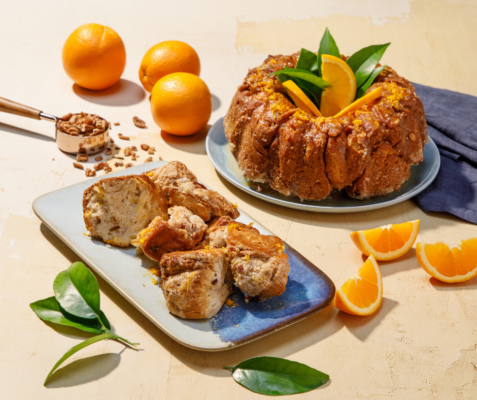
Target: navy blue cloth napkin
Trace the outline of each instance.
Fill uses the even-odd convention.
[[[442,89],[438,89],[413,83],[417,94],[423,103],[426,115],[428,134],[437,144],[441,157],[441,163],[440,170],[435,180],[429,187],[414,198],[419,207],[424,211],[447,212],[477,225],[477,97]]]

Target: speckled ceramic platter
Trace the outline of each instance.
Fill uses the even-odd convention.
[[[317,212],[338,213],[362,212],[387,207],[405,201],[418,194],[430,185],[437,175],[440,165],[440,154],[434,141],[430,138],[424,149],[424,160],[420,165],[411,167],[411,176],[400,189],[386,196],[382,196],[362,201],[350,198],[345,193],[333,193],[323,200],[319,201],[311,201],[301,200],[297,197],[287,197],[273,190],[266,185],[260,184],[262,191],[257,192],[257,184],[245,179],[229,149],[229,144],[226,139],[223,124],[223,117],[213,125],[208,134],[206,142],[206,148],[209,158],[220,175],[237,187],[247,193],[266,201],[286,207]]]
[[[289,257],[291,269],[285,294],[259,303],[255,302],[245,303],[242,293],[236,287],[231,298],[237,305],[233,307],[223,306],[220,312],[213,318],[206,320],[184,320],[176,317],[168,312],[160,286],[153,284],[149,268],[158,265],[144,256],[136,257],[135,248],[115,248],[83,234],[86,230],[82,215],[82,198],[84,190],[102,178],[99,177],[43,195],[34,201],[33,208],[38,217],[85,262],[158,327],[174,339],[184,345],[198,350],[215,351],[230,349],[284,328],[325,308],[334,297],[335,287],[326,275],[287,244],[285,250]],[[163,161],[141,165],[109,174],[108,177],[141,173],[163,165]],[[255,227],[263,234],[272,234],[267,229],[242,212],[238,220],[246,224],[253,222]]]

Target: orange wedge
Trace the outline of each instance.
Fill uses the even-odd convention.
[[[311,115],[318,117],[322,116],[319,110],[300,88],[293,81],[289,80],[284,82],[283,86],[287,89],[288,93],[293,100],[296,106]]]
[[[432,244],[417,243],[416,251],[418,262],[425,271],[435,278],[443,282],[452,283],[463,282],[471,279],[477,275],[477,238],[473,238],[461,241],[460,246],[450,247],[446,244],[440,242]]]
[[[346,282],[337,290],[335,298],[335,304],[338,309],[350,314],[364,316],[374,313],[381,305],[383,292],[382,287],[382,278],[379,267],[374,257],[371,255],[361,267],[356,274]]]
[[[382,95],[382,91],[381,87],[378,87],[378,88],[365,95],[354,102],[347,107],[343,109],[335,115],[333,116],[336,118],[341,117],[351,112],[353,112],[359,109],[364,105],[374,100],[378,99]]]
[[[322,92],[320,106],[323,117],[332,117],[351,104],[355,100],[357,88],[355,76],[348,64],[340,58],[333,56],[324,54],[322,57],[322,78],[331,85]]]
[[[395,259],[405,254],[411,248],[415,241],[419,230],[420,220],[416,220],[400,224],[392,224],[369,230],[352,232],[350,236],[354,243],[362,253],[369,256],[372,255],[378,260],[386,261]]]

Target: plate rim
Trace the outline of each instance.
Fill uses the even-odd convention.
[[[322,301],[320,305],[307,312],[295,315],[281,324],[272,327],[265,331],[258,332],[254,335],[250,335],[233,342],[223,342],[225,346],[219,347],[209,347],[205,348],[188,343],[180,339],[165,325],[153,316],[137,302],[99,267],[96,264],[92,259],[65,236],[53,225],[48,222],[48,220],[39,209],[38,204],[45,200],[50,196],[54,194],[76,186],[84,185],[85,180],[41,195],[32,202],[32,208],[35,214],[55,235],[81,258],[91,268],[99,275],[133,306],[169,337],[184,346],[195,350],[211,352],[230,350],[262,338],[301,321],[321,311],[330,305],[334,297],[336,291],[336,287],[334,283],[328,275],[291,246],[286,243],[284,244],[314,267],[314,273],[323,277],[331,289],[326,299]],[[98,176],[88,181],[92,185],[98,181],[105,178],[124,175],[135,175],[133,172],[135,167],[143,167],[142,165],[138,165],[127,170],[114,171],[106,176]],[[241,215],[244,215],[262,225],[248,214],[240,210]],[[168,161],[157,161],[151,164],[165,165]],[[264,227],[268,232],[273,233]]]
[[[231,179],[212,155],[212,141],[210,133],[223,128],[223,121],[225,117],[221,117],[212,125],[206,138],[206,151],[209,159],[218,173],[226,180],[234,186],[251,195],[264,201],[285,207],[304,211],[330,213],[343,214],[357,212],[363,212],[375,210],[395,205],[407,200],[415,196],[427,188],[435,179],[439,171],[441,163],[440,154],[436,145],[432,138],[428,135],[428,142],[425,146],[430,146],[431,150],[436,155],[435,160],[436,165],[433,166],[428,176],[417,186],[413,188],[399,197],[378,203],[372,204],[362,204],[354,206],[338,207],[303,204],[297,203],[275,198],[253,190],[251,188],[244,185]]]

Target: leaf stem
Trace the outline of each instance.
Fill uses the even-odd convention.
[[[122,337],[117,335],[113,332],[106,328],[101,329],[106,333],[112,334],[114,337],[111,339],[116,339],[122,341],[127,344],[134,347],[140,344],[141,343],[133,343],[126,339]]]
[[[234,371],[235,368],[233,367],[228,367],[224,366],[223,369],[230,370],[230,371]]]

